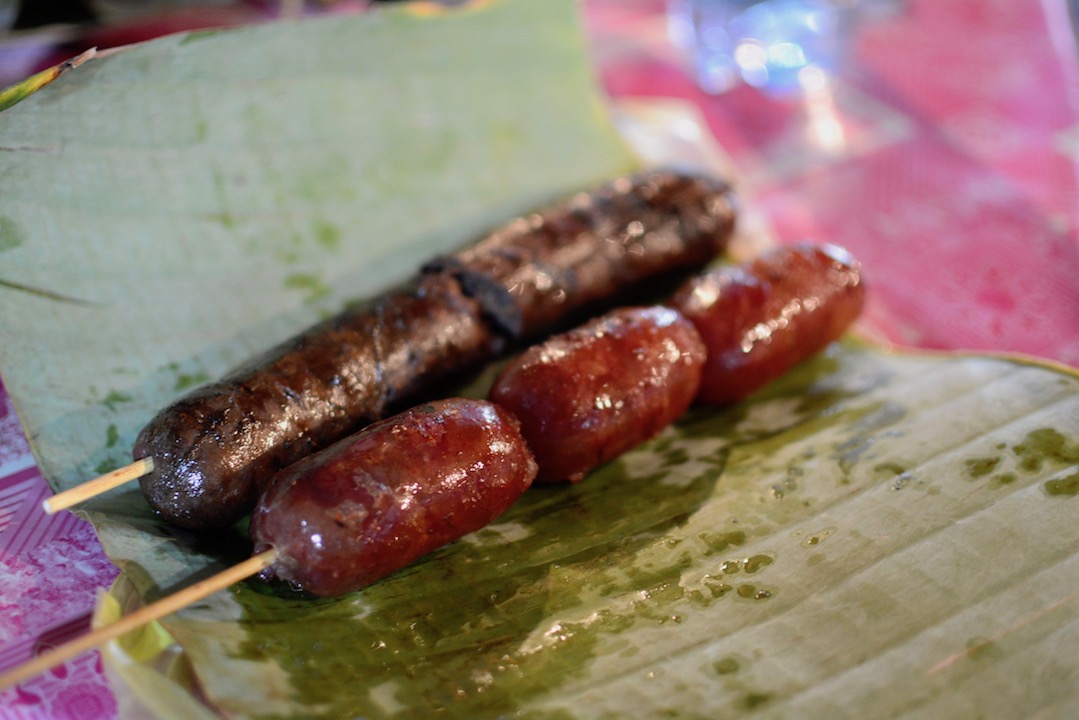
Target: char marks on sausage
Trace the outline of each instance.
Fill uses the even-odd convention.
[[[427,265],[429,271],[449,272],[459,279],[465,291],[477,298],[496,323],[513,338],[530,340],[580,319],[583,313],[605,309],[624,296],[626,289],[704,266],[724,250],[735,221],[734,193],[725,182],[709,176],[649,171],[614,181],[592,192],[576,194],[569,200],[511,222],[470,247]]]
[[[196,529],[222,528],[236,522],[252,509],[261,485],[280,469],[386,415],[393,408],[415,400],[436,381],[480,366],[501,350],[504,341],[483,320],[476,302],[462,294],[452,278],[433,275],[424,277],[413,289],[388,295],[369,308],[352,310],[313,328],[221,380],[196,390],[159,414],[141,431],[134,448],[135,457],[154,457],[155,471],[141,479],[142,491],[154,510],[171,524]]]
[[[477,369],[500,353],[506,342],[553,332],[598,303],[617,303],[659,279],[704,265],[723,250],[734,223],[734,206],[728,185],[716,179],[662,172],[648,172],[615,181],[594,192],[578,194],[537,214],[513,221],[474,246],[426,267],[412,290],[391,294],[366,310],[351,310],[288,341],[228,377],[193,392],[159,413],[141,432],[134,447],[135,458],[152,457],[155,469],[140,481],[144,494],[157,515],[176,525],[197,530],[222,529],[249,513],[261,487],[274,472],[399,408],[425,399],[445,377]]]

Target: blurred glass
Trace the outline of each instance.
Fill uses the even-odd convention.
[[[13,25],[18,14],[19,6],[19,0],[0,0],[0,36]]]
[[[668,0],[669,32],[674,43],[683,49],[690,58],[697,82],[707,92],[721,94],[742,81],[777,95],[800,91],[806,81],[819,82],[822,73],[831,74],[842,63],[849,38],[853,7],[858,0]]]

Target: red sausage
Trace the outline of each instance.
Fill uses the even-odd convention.
[[[353,436],[288,467],[272,479],[251,517],[250,531],[257,553],[274,547],[279,557],[262,575],[267,579],[277,576],[319,596],[334,596],[357,590],[384,577],[432,551],[492,522],[525,491],[536,475],[536,464],[522,437],[516,419],[506,411],[482,400],[451,399],[418,406],[375,424]]]
[[[536,482],[580,481],[588,471],[654,436],[685,412],[696,396],[705,359],[703,343],[690,323],[670,308],[621,308],[529,349],[500,373],[488,398],[511,411],[519,418],[523,434],[540,464]]]
[[[658,281],[704,266],[725,248],[735,222],[735,201],[729,185],[716,178],[652,170],[615,180],[588,192],[576,193],[533,214],[511,221],[468,248],[431,262],[410,288],[381,297],[371,307],[353,307],[285,342],[221,380],[202,387],[161,411],[141,432],[134,449],[134,459],[151,458],[155,468],[139,482],[153,510],[169,523],[198,531],[229,527],[251,511],[265,479],[292,463],[401,408],[425,399],[448,377],[472,372],[501,354],[506,340],[550,334],[583,312],[592,312]]]
[[[799,245],[777,248],[748,263],[737,266],[719,268],[691,279],[674,294],[671,304],[695,325],[706,345],[708,356],[698,401],[710,405],[737,402],[823,349],[851,325],[863,308],[865,291],[860,264],[845,250],[834,245]]]

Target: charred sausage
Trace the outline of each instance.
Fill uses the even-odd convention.
[[[613,301],[663,275],[707,263],[723,248],[733,223],[733,205],[727,185],[715,180],[649,172],[638,177],[620,179],[591,194],[579,194],[537,215],[513,222],[469,250],[426,268],[414,289],[385,297],[371,309],[349,311],[281,345],[239,371],[198,390],[160,412],[140,433],[133,450],[135,458],[153,458],[155,469],[141,480],[142,490],[154,511],[168,522],[195,530],[227,527],[251,511],[261,485],[278,470],[403,406],[425,399],[435,383],[450,375],[476,368],[498,355],[507,339],[548,332],[601,297]]]
[[[833,245],[802,244],[778,248],[742,265],[718,268],[687,281],[673,296],[670,304],[695,325],[709,352],[698,400],[706,405],[738,402],[826,347],[850,326],[863,308],[865,293],[860,264],[845,250]]]
[[[428,275],[415,289],[387,296],[368,309],[355,309],[312,329],[225,378],[195,391],[159,413],[140,433],[134,447],[134,457],[153,457],[154,471],[140,480],[142,491],[153,509],[168,522],[183,527],[203,530],[229,526],[251,511],[262,483],[283,467],[381,418],[402,403],[416,402],[420,393],[439,379],[483,364],[500,350],[503,341],[485,322],[476,303],[462,294],[452,278]]]
[[[685,412],[697,394],[705,359],[705,347],[692,324],[668,307],[621,308],[529,349],[500,372],[490,392],[489,399],[513,412],[520,420],[523,433],[539,463],[537,482],[579,481],[590,470],[654,436]]]
[[[274,548],[278,559],[264,574],[265,578],[280,577],[318,596],[334,596],[362,588],[463,535],[482,528],[507,509],[531,485],[537,466],[521,435],[516,419],[505,410],[483,400],[450,399],[419,406],[372,425],[355,435],[294,464],[275,477],[261,497],[251,519],[250,530],[256,553]]]
[[[477,299],[498,325],[514,339],[532,339],[581,319],[583,311],[594,312],[618,298],[626,305],[623,290],[646,281],[654,287],[655,280],[703,266],[724,250],[735,221],[735,205],[730,186],[717,178],[658,171],[649,171],[617,180],[591,193],[583,193],[537,213],[517,219],[465,250],[431,263],[427,270],[449,272],[459,279],[465,291]]]

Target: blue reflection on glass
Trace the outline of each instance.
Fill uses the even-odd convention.
[[[843,24],[845,8],[833,0],[671,0],[668,14],[672,39],[692,54],[698,83],[708,92],[719,93],[728,90],[740,80],[765,90],[781,93],[799,89],[800,72],[809,67],[832,73],[842,59],[844,38]]]

